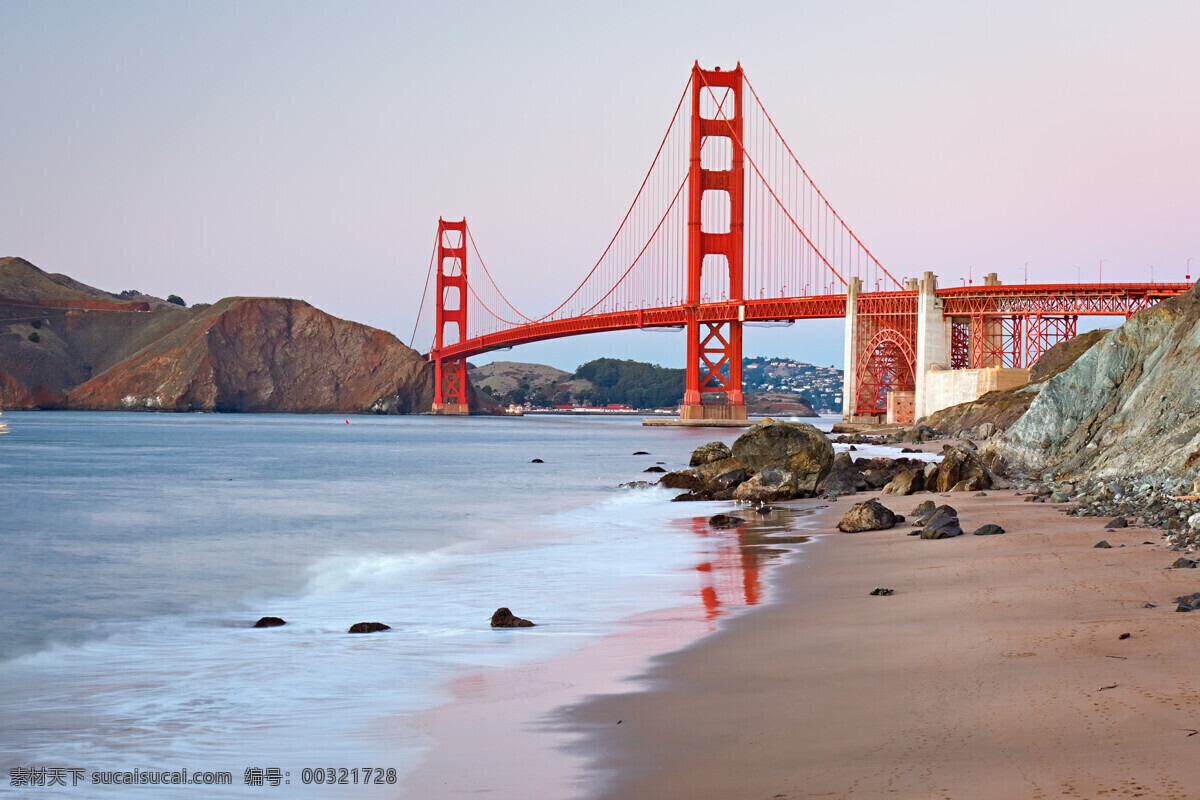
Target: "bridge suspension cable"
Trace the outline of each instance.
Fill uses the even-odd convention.
[[[730,136],[704,135],[700,155],[706,171],[728,171],[734,139],[752,169],[745,170],[744,253],[744,300],[839,295],[852,276],[862,279],[865,289],[903,288],[864,245],[819,190],[778,129],[755,90],[742,75],[749,96],[740,112],[744,121],[739,135],[730,125]],[[560,303],[541,316],[526,314],[500,289],[468,227],[465,232],[474,261],[462,300],[467,306],[467,339],[547,323],[574,325],[573,320],[615,313],[680,308],[687,304],[688,204],[680,201],[688,186],[690,167],[690,112],[684,110],[694,77],[687,81],[651,162],[612,236],[588,271]],[[719,233],[730,232],[731,210],[726,192],[705,191],[701,199],[701,231]],[[729,271],[707,263],[701,272],[700,304],[727,302],[730,298]],[[705,119],[730,121],[731,90],[713,87],[700,73],[704,88]],[[422,322],[430,317],[419,310],[411,341],[415,344]],[[428,299],[432,264],[422,293],[422,307]],[[456,335],[443,331],[443,342]]]

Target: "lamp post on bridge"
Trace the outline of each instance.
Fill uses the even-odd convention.
[[[1024,265],[1024,280],[1025,284],[1028,284],[1028,267],[1031,262],[1027,260]]]
[[[1078,265],[1072,265],[1076,268],[1077,272],[1077,283],[1081,283],[1081,274],[1080,269]]]
[[[1150,264],[1151,265],[1148,265],[1150,269],[1151,280],[1151,284],[1155,283],[1154,282],[1154,265]]]
[[[1190,281],[1190,263],[1193,259],[1189,257],[1187,260],[1185,276],[1185,280]]]
[[[1102,273],[1103,264],[1106,259],[1100,259],[1099,264],[1099,282],[1101,283],[1103,282]]]

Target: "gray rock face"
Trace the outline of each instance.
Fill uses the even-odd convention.
[[[713,516],[708,520],[709,526],[715,529],[724,529],[735,528],[745,523],[745,519],[737,516],[724,514],[718,514]]]
[[[702,445],[694,450],[688,466],[695,467],[730,458],[731,454],[730,448],[722,442],[718,441],[714,441]]]
[[[896,522],[896,515],[876,500],[872,499],[861,503],[854,504],[839,522],[837,526],[840,531],[852,533],[873,530],[880,530],[892,528]]]
[[[769,468],[794,474],[798,491],[814,493],[819,482],[830,472],[834,458],[832,446],[825,435],[812,426],[804,423],[781,423],[765,420],[750,428],[735,441],[731,450],[732,456],[743,462],[750,471],[759,473]]]
[[[1000,526],[995,524],[987,524],[977,529],[972,534],[978,536],[989,535],[996,535],[1003,534],[1007,531]]]
[[[361,634],[377,632],[386,630],[390,630],[390,626],[379,622],[362,622],[353,624],[349,629],[347,633],[356,634]]]
[[[257,628],[277,627],[285,625],[287,623],[282,618],[270,616],[266,616],[259,619],[252,627]]]
[[[1047,472],[1089,474],[1094,477],[1137,476],[1144,479],[1195,478],[1200,461],[1200,283],[1185,293],[1135,315],[1119,328],[1108,333],[1069,368],[1049,380],[1023,416],[1001,436],[992,441],[988,450],[1003,462],[1007,470],[1039,474]]]

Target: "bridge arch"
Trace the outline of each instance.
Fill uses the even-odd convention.
[[[899,331],[888,327],[876,332],[861,352],[866,358],[860,358],[855,377],[856,394],[855,401],[855,415],[865,415],[886,413],[887,393],[891,391],[913,391],[915,387],[915,354],[912,343]]]

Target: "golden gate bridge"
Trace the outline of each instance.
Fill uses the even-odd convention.
[[[1048,284],[1003,286],[992,273],[979,285],[938,289],[933,273],[900,281],[880,263],[819,190],[778,129],[740,65],[731,71],[701,69],[696,63],[645,177],[607,246],[566,298],[548,312],[532,316],[515,307],[493,278],[465,221],[440,220],[412,340],[435,365],[434,414],[467,414],[466,360],[473,355],[546,339],[607,331],[672,327],[686,330],[685,393],[679,417],[690,421],[747,419],[741,377],[743,325],[836,317],[846,319],[844,419],[877,419],[886,412],[889,396],[909,395],[909,417],[925,413],[924,376],[928,370],[1030,366],[1050,345],[1075,335],[1078,316],[1127,316],[1189,288],[1189,283]]]

